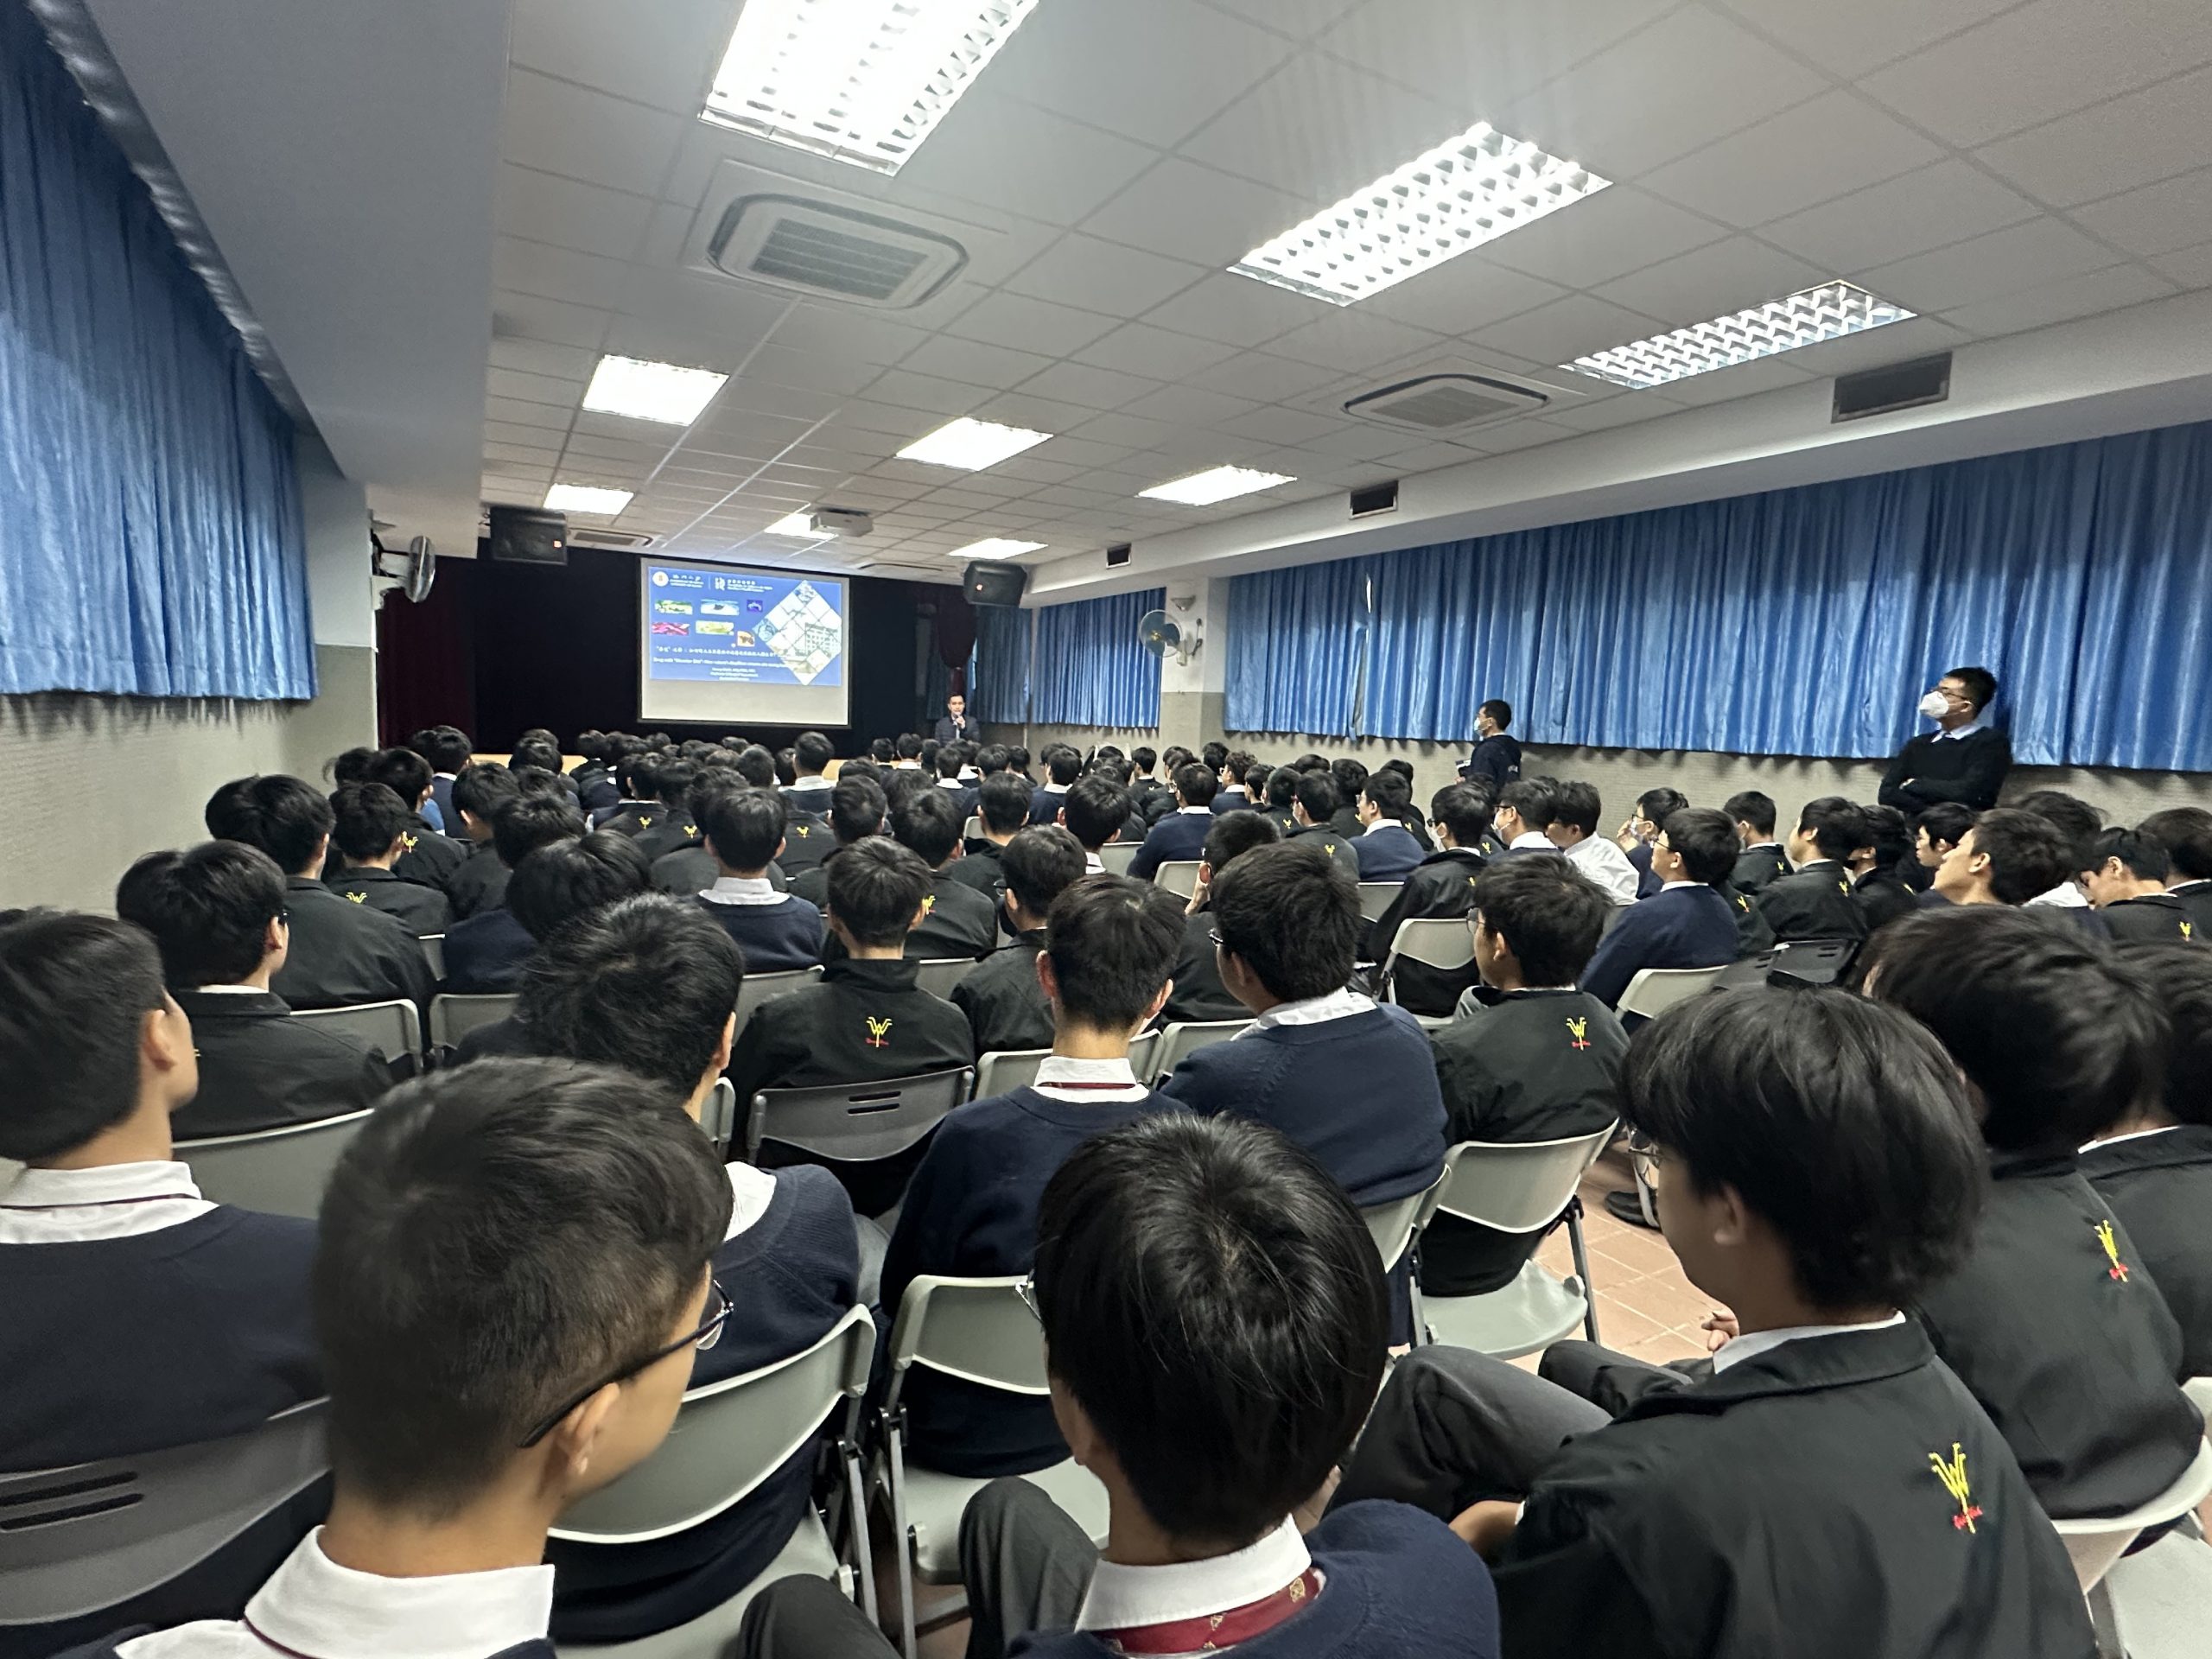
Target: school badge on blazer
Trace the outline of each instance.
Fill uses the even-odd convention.
[[[1973,1502],[1965,1456],[1961,1446],[1955,1441],[1951,1457],[1948,1461],[1939,1453],[1929,1453],[1930,1466],[1958,1506],[1960,1512],[1951,1518],[1955,1529],[1972,1533],[1976,1531],[1975,1522],[1985,1515],[1984,1510]]]
[[[348,892],[343,895],[349,901],[358,906],[365,903],[365,893],[355,892]]]
[[[926,917],[932,912],[938,897],[932,893],[925,895],[921,902],[922,913]]]
[[[2124,1282],[2128,1280],[2130,1268],[2120,1259],[2117,1248],[2116,1235],[2113,1224],[2109,1219],[2094,1224],[2094,1230],[2109,1262],[2107,1275],[2111,1280]]]
[[[887,1047],[887,1036],[894,1022],[890,1017],[865,1017],[865,1025],[869,1034],[865,1040],[866,1046],[874,1048]]]
[[[410,853],[416,849],[418,839],[413,833],[402,831],[401,840],[404,851]]]
[[[1592,1046],[1586,1036],[1588,1021],[1586,1017],[1567,1019],[1565,1022],[1572,1039],[1570,1046],[1578,1052],[1588,1050]]]

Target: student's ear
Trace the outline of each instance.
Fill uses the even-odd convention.
[[[1142,1018],[1137,1022],[1136,1030],[1141,1032],[1149,1027],[1160,1014],[1172,995],[1175,982],[1171,976],[1165,982],[1151,1001]]]
[[[289,922],[281,917],[272,917],[265,925],[263,946],[264,962],[273,962],[272,970],[282,968],[289,954]]]
[[[1054,823],[1062,827],[1065,827],[1065,808],[1058,810],[1055,816]]]
[[[181,1099],[188,1099],[197,1090],[196,1048],[188,1014],[164,992],[162,1007],[148,1010],[142,1019],[140,1050],[143,1065],[164,1082],[178,1088]]]
[[[783,856],[787,846],[787,837],[779,837],[775,852],[772,856],[772,861],[779,859]]]
[[[1097,1461],[1111,1456],[1088,1414],[1057,1376],[1048,1373],[1051,1402],[1056,1424],[1068,1446],[1074,1461],[1097,1474]]]
[[[592,1462],[622,1395],[622,1383],[612,1381],[575,1407],[546,1437],[543,1483],[563,1493],[588,1489]]]
[[[712,1069],[716,1075],[726,1071],[731,1060],[737,1025],[734,1011],[724,1021],[720,1038],[712,1058]]]
[[[921,927],[928,917],[930,907],[926,901],[918,906],[910,920],[907,931],[911,932]]]
[[[1057,1008],[1060,1000],[1057,976],[1049,952],[1040,950],[1035,959],[1035,969],[1039,984],[1048,1002]]]
[[[1751,1242],[1758,1221],[1733,1185],[1723,1183],[1710,1206],[1713,1217],[1712,1239],[1716,1247],[1738,1249]]]

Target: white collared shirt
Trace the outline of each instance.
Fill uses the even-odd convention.
[[[1556,845],[1544,834],[1534,831],[1525,831],[1512,840],[1509,846],[1509,851],[1531,848],[1549,851],[1558,851]]]
[[[1793,1341],[1842,1334],[1866,1333],[1891,1329],[1906,1322],[1901,1311],[1880,1321],[1849,1325],[1781,1327],[1738,1336],[1726,1343],[1712,1355],[1713,1370],[1716,1375],[1736,1364]]]
[[[1149,1092],[1137,1083],[1128,1057],[1107,1059],[1050,1056],[1040,1061],[1034,1085],[1038,1092],[1055,1099],[1079,1102],[1132,1102],[1144,1099]],[[1117,1086],[1110,1089],[1096,1086],[1110,1084]],[[1069,1089],[1068,1084],[1084,1085]]]
[[[1182,815],[1212,816],[1212,808],[1209,805],[1186,805],[1177,808],[1178,813]]]
[[[555,1570],[545,1564],[430,1577],[386,1578],[341,1567],[321,1552],[320,1526],[304,1539],[247,1604],[243,1621],[205,1620],[124,1642],[118,1650],[121,1659],[270,1659],[272,1652],[311,1656],[317,1659],[480,1659],[547,1636]]]
[[[709,903],[733,906],[764,906],[781,904],[788,895],[776,890],[766,877],[721,876],[699,896]]]
[[[1195,1619],[1249,1605],[1281,1592],[1312,1567],[1312,1557],[1294,1523],[1287,1517],[1278,1528],[1244,1549],[1207,1560],[1155,1567],[1132,1567],[1100,1560],[1075,1623],[1078,1630],[1119,1630]]]
[[[733,1193],[733,1210],[725,1234],[725,1242],[741,1236],[760,1220],[776,1195],[777,1183],[772,1173],[749,1165],[731,1163],[725,1166]]]
[[[1662,893],[1676,890],[1702,887],[1707,884],[1685,880],[1664,881],[1661,889]]]
[[[2178,1124],[2169,1124],[2131,1132],[2088,1142],[2077,1149],[2085,1154],[2099,1147],[2113,1145],[2167,1133],[2182,1126]]]
[[[943,788],[957,790],[964,787],[959,777],[944,777],[938,779],[938,785]]]
[[[1223,786],[1217,791],[1217,794],[1223,796],[1233,795],[1242,797],[1248,796],[1248,790],[1242,785],[1229,785]]]
[[[193,1220],[217,1207],[202,1197],[185,1163],[164,1160],[123,1163],[75,1169],[23,1168],[0,1185],[0,1245],[79,1243],[145,1235]]]
[[[1037,785],[1038,791],[1058,795],[1065,795],[1071,786],[1048,781]]]
[[[1317,998],[1281,1003],[1258,1017],[1240,1036],[1274,1027],[1313,1025],[1371,1011],[1376,1005],[1373,998],[1346,989],[1339,989]]]
[[[1565,849],[1565,855],[1587,877],[1605,890],[1618,906],[1634,902],[1640,881],[1637,869],[1619,847],[1605,836],[1592,835]]]
[[[1097,852],[1085,849],[1085,876],[1105,874],[1105,868],[1101,856]]]
[[[2090,907],[2088,899],[2076,883],[2068,881],[2025,901],[2024,907],[2044,906],[2072,909]]]
[[[1392,817],[1383,817],[1363,829],[1362,836],[1370,835],[1387,829],[1395,828],[1403,830],[1405,826],[1401,821]]]
[[[224,995],[268,995],[267,988],[245,984],[215,984],[190,988],[198,993]]]
[[[1966,725],[1953,730],[1940,730],[1936,733],[1935,741],[1961,740],[1987,728],[1987,721],[1982,715],[1977,714],[1976,717]]]

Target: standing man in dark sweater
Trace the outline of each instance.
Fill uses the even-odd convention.
[[[1651,869],[1661,883],[1659,892],[1625,908],[1618,923],[1603,937],[1582,976],[1581,988],[1610,1007],[1614,1007],[1641,969],[1720,967],[1738,959],[1738,938],[1735,909],[1720,890],[1728,882],[1738,847],[1734,828],[1725,814],[1715,810],[1683,808],[1669,817],[1651,849]]]
[[[1462,779],[1489,784],[1493,798],[1522,776],[1522,751],[1518,740],[1507,734],[1514,715],[1510,704],[1502,699],[1491,699],[1479,705],[1475,723],[1476,743],[1469,760],[1458,770]]]
[[[1490,825],[1491,800],[1484,786],[1463,783],[1446,785],[1433,798],[1429,818],[1441,848],[1414,869],[1370,932],[1369,952],[1377,963],[1386,963],[1400,927],[1408,919],[1459,918],[1473,912],[1475,883],[1489,861],[1477,848]],[[1406,959],[1395,967],[1392,1001],[1416,1013],[1437,1015],[1452,1013],[1462,992],[1478,982],[1477,968],[1442,970]]]
[[[1770,882],[1758,894],[1758,904],[1778,941],[1842,940],[1854,942],[1866,938],[1869,925],[1866,912],[1853,901],[1852,861],[1873,847],[1872,831],[1859,805],[1841,797],[1827,797],[1806,804],[1789,843],[1795,872]]]
[[[1911,739],[1889,766],[1879,792],[1878,801],[1913,815],[1938,802],[1955,802],[1979,811],[1994,807],[2013,760],[2008,736],[1988,723],[1986,714],[1999,685],[1986,667],[1963,667],[1952,670],[1920,701],[1918,713],[1938,725],[1936,732]]]
[[[1001,861],[1006,880],[1005,919],[1016,938],[989,957],[954,987],[950,1000],[969,1020],[976,1055],[1044,1048],[1053,1041],[1053,1013],[1036,965],[1046,938],[1047,919],[1058,897],[1085,877],[1084,854],[1072,836],[1056,825],[1024,829],[1007,844]]]
[[[780,855],[785,839],[785,804],[774,791],[734,787],[717,790],[708,795],[702,817],[706,846],[716,861],[718,879],[694,899],[741,947],[747,973],[788,972],[809,968],[820,962],[826,934],[821,912],[808,900],[777,890],[768,878],[768,868]]]
[[[332,838],[345,868],[325,883],[341,898],[396,918],[416,938],[443,934],[451,922],[449,904],[440,888],[404,879],[396,874],[396,866],[406,855],[410,828],[420,821],[393,791],[379,783],[346,785],[332,796],[334,823]],[[454,844],[438,836],[437,843],[449,848]]]

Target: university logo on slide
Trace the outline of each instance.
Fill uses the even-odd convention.
[[[688,623],[658,621],[652,625],[651,632],[655,635],[671,636],[684,636],[690,634],[690,627]]]
[[[670,582],[666,571],[656,570],[652,573],[651,579],[652,585],[658,587],[666,587]]]

